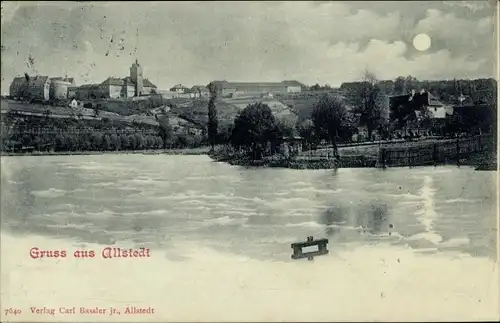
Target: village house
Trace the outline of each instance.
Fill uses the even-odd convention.
[[[400,95],[390,97],[390,108],[391,120],[404,121],[405,126],[401,129],[397,129],[394,131],[397,135],[402,136],[412,135],[417,136],[427,136],[440,133],[442,128],[446,123],[447,118],[453,114],[453,107],[443,104],[430,93],[424,90],[419,93],[413,91],[410,94]]]
[[[210,95],[209,91],[207,87],[202,85],[194,85],[190,90],[192,98],[193,97],[206,97]]]
[[[178,84],[171,88],[170,89],[171,92],[175,92],[180,94],[189,93],[190,91],[191,90],[187,87],[182,85],[182,84]]]
[[[75,94],[75,98],[78,100],[87,100],[100,98],[102,97],[100,91],[100,85],[98,84],[85,84],[77,88]]]

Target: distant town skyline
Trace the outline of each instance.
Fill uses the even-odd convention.
[[[495,77],[496,64],[494,28],[495,11],[493,3],[488,1],[357,2],[136,2],[129,3],[111,2],[7,2],[2,2],[2,94],[7,93],[13,77],[25,74],[74,77],[78,84],[103,82],[108,77],[127,77],[130,65],[137,59],[144,69],[144,74],[162,90],[167,90],[176,84],[192,85],[209,83],[214,80],[245,81],[273,81],[296,80],[309,85],[317,83],[334,86],[359,79],[366,68],[382,79],[393,79],[398,76],[411,75],[423,80],[465,78]],[[428,35],[429,39],[415,35]],[[424,44],[414,42],[423,40]]]

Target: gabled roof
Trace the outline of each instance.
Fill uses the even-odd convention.
[[[445,105],[438,100],[432,95],[428,92],[421,93],[410,94],[391,96],[390,99],[390,104],[393,109],[400,105],[410,105],[414,107],[414,109],[418,109],[423,106],[427,106],[438,107],[444,106]]]
[[[156,85],[155,85],[147,79],[143,79],[143,86],[150,87],[158,88],[157,87]]]
[[[225,81],[216,81],[212,82],[217,88],[224,89],[230,89],[243,87],[258,87],[256,88],[263,87],[285,87],[286,85],[282,82],[230,82],[223,80]]]
[[[287,80],[280,82],[229,82],[225,80],[223,81],[213,81],[212,84],[221,89],[235,88],[244,87],[250,87],[257,88],[264,87],[262,88],[275,87],[280,87],[280,88],[288,86],[292,86],[305,87],[305,85],[295,80]]]
[[[85,89],[98,88],[100,84],[86,84],[79,86],[78,89]]]
[[[201,90],[199,91],[205,92],[209,92],[208,88],[206,86],[200,85],[194,85],[191,89],[191,90],[196,91]]]
[[[282,82],[284,85],[289,86],[296,86],[305,87],[305,85],[295,80],[286,80]]]
[[[49,78],[48,76],[44,76],[36,75],[38,76],[31,77],[30,76],[28,80],[26,77],[16,77],[14,78],[12,84],[11,82],[11,86],[16,84],[17,85],[21,85],[28,84],[31,86],[43,86],[48,82]]]
[[[186,87],[181,84],[178,84],[174,86],[170,89],[190,89]]]
[[[110,77],[100,84],[105,85],[124,86],[125,84],[130,85],[135,85],[135,83],[133,79],[129,77],[122,78],[118,78]],[[143,86],[156,88],[156,85],[155,85],[147,79],[143,79]]]
[[[443,106],[443,103],[442,103],[430,93],[429,92],[425,92],[422,94],[420,95],[427,94],[428,100],[428,105],[431,106],[439,106],[439,107]]]
[[[101,83],[102,85],[106,85],[123,86],[124,84],[124,79],[117,78],[111,77],[110,77]]]

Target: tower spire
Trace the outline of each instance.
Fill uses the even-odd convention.
[[[136,58],[136,64],[138,64],[138,54],[139,38],[139,31],[137,27],[136,32],[136,48],[135,46],[136,52],[135,54]]]

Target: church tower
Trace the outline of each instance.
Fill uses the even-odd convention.
[[[130,77],[134,83],[135,85],[135,96],[139,96],[144,93],[143,92],[143,71],[142,66],[140,66],[137,59],[136,59],[135,63],[131,65],[130,72]]]

